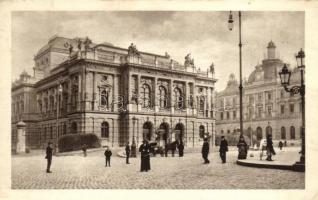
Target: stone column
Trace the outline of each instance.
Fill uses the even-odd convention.
[[[174,106],[173,91],[173,81],[171,78],[170,83],[170,103],[171,111],[170,109],[172,115],[173,113],[174,115]]]
[[[118,99],[118,76],[119,75],[115,74],[113,76],[113,103],[114,101],[113,105],[113,109],[112,107],[113,111],[115,111],[116,112],[118,108],[118,101],[117,103]]]
[[[17,140],[16,149],[16,153],[25,153],[26,151],[26,125],[23,121],[19,121],[21,122],[18,122],[17,127]]]
[[[128,73],[127,71],[128,75],[127,84],[128,92],[127,90],[128,98],[128,103],[127,107],[130,112],[132,109],[131,99],[132,95],[131,88],[131,79],[132,79],[130,71],[132,69],[128,69]]]
[[[141,86],[141,75],[137,75],[137,91],[138,103],[137,112],[141,111],[141,103],[140,98],[141,100],[140,96]]]
[[[81,85],[82,81],[82,75],[80,72],[78,75],[78,97],[77,108],[75,109],[80,110],[81,108],[81,103],[82,97],[81,99],[82,89],[82,83]]]
[[[197,93],[196,84],[194,81],[193,86],[193,96],[194,94],[193,101],[193,115],[197,115]]]
[[[190,92],[189,89],[190,91],[189,87],[189,83],[187,80],[185,83],[185,96],[184,94],[185,98],[185,102],[184,100],[185,103],[186,113],[189,114],[189,96]]]
[[[154,85],[153,90],[154,88],[154,94],[153,92],[154,96],[153,99],[154,107],[154,111],[157,112],[159,111],[158,101],[157,94],[157,77],[155,77],[154,80]]]
[[[72,98],[72,82],[70,78],[69,80],[68,83],[69,81],[68,88],[68,98],[67,102],[68,100],[67,105],[67,112],[71,112],[71,106],[72,108],[71,102],[72,104],[71,98],[72,100],[71,96]]]
[[[97,106],[97,88],[96,90],[97,85],[96,81],[97,77],[96,76],[96,72],[93,72],[93,85],[92,94],[93,92],[92,97],[92,110],[96,110],[98,109]]]

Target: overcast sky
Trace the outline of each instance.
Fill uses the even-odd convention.
[[[234,11],[234,30],[228,31],[227,24],[229,12],[127,12],[120,12],[12,12],[12,80],[16,79],[24,69],[32,75],[34,66],[33,57],[39,49],[47,43],[49,38],[55,34],[65,37],[90,37],[94,43],[110,42],[116,46],[127,48],[133,41],[139,50],[163,55],[167,51],[172,58],[183,64],[186,54],[191,53],[196,67],[205,70],[214,61],[217,81],[217,91],[223,90],[231,72],[238,78],[239,68],[238,29],[238,14]],[[277,47],[277,51],[281,59],[285,62],[295,66],[294,55],[300,48],[304,48],[304,12],[242,12],[243,71],[243,76],[247,78],[256,65],[262,61],[269,41],[273,40]]]

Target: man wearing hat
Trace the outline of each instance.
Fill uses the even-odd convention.
[[[204,160],[204,164],[207,164],[211,162],[208,160],[209,148],[208,138],[204,138],[204,140],[201,153],[202,153],[202,156]]]
[[[48,145],[46,149],[46,157],[45,157],[47,160],[47,168],[46,172],[48,173],[52,173],[50,170],[51,165],[52,161],[53,150],[52,146],[52,142],[48,142]]]
[[[221,159],[222,159],[222,163],[226,163],[226,153],[228,150],[228,143],[224,136],[221,136],[221,140],[220,147],[219,151]]]

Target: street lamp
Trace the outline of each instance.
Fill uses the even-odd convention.
[[[304,74],[304,70],[305,66],[304,62],[305,54],[303,50],[301,49],[296,56],[297,63],[297,67],[300,69],[301,75],[301,85],[299,86],[294,86],[290,88],[287,87],[290,83],[291,72],[288,69],[286,64],[284,64],[284,65],[281,72],[279,72],[279,74],[282,86],[284,87],[285,91],[294,94],[298,94],[298,92],[301,96],[301,102],[302,120],[302,124],[301,143],[302,141],[301,148],[301,154],[300,161],[296,162],[294,166],[296,170],[304,171],[305,169],[305,93]]]
[[[131,148],[131,157],[136,157],[136,149],[135,134],[135,123],[137,119],[134,115],[132,119],[133,123],[133,138]]]
[[[240,79],[239,89],[240,105],[240,138],[243,134],[243,102],[242,97],[243,93],[242,78],[242,51],[241,34],[241,11],[238,12],[239,16],[239,61]],[[230,31],[233,29],[233,22],[234,22],[232,13],[230,10],[230,13],[228,23],[228,27]]]
[[[59,106],[60,98],[60,93],[62,93],[63,89],[61,83],[60,83],[58,87],[57,94],[57,111],[56,126],[56,145],[55,143],[56,152],[58,152],[58,146],[59,130],[59,122],[58,124],[59,116],[59,110],[60,104]]]

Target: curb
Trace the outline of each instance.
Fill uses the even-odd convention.
[[[238,165],[251,167],[260,168],[278,169],[285,170],[291,170],[296,171],[293,165],[286,165],[272,164],[268,164],[252,163],[246,162],[238,160],[237,160],[236,164],[237,162]]]

